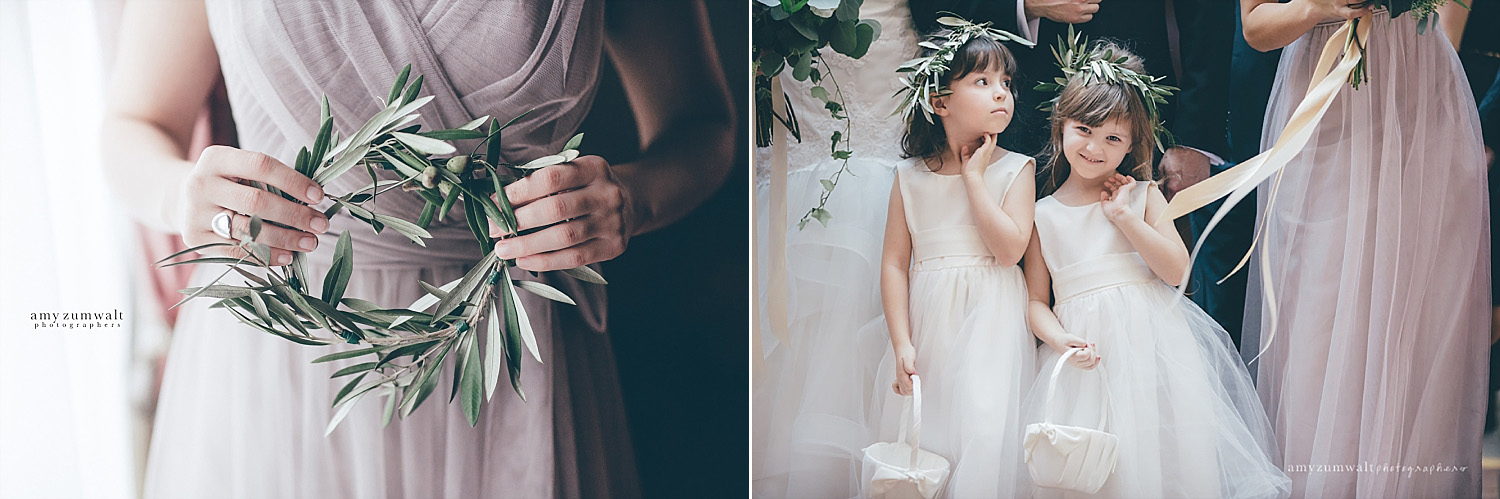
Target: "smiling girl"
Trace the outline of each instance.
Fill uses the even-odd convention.
[[[1245,370],[1224,330],[1192,302],[1177,295],[1171,285],[1180,284],[1186,274],[1189,254],[1169,219],[1150,224],[1168,204],[1150,175],[1157,119],[1142,100],[1140,89],[1115,75],[1144,71],[1137,57],[1114,44],[1100,43],[1063,87],[1053,109],[1048,163],[1042,174],[1042,199],[1035,204],[1035,228],[1024,258],[1031,331],[1046,344],[1041,347],[1042,373],[1049,373],[1064,360],[1077,369],[1060,370],[1050,420],[1057,425],[1092,427],[1107,419],[1105,431],[1118,436],[1118,458],[1113,473],[1093,497],[1285,497],[1290,480],[1276,467],[1270,427]],[[1040,378],[1025,403],[1028,423],[1046,420],[1049,377]],[[1037,488],[1038,498],[1079,494],[1059,489]],[[1028,435],[1027,446],[1042,444],[1043,434]]]

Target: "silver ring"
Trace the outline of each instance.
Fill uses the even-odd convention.
[[[223,238],[228,239],[233,239],[231,225],[234,212],[229,209],[225,209],[213,217],[210,225],[213,232]]]

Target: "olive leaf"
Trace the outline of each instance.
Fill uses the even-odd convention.
[[[486,349],[484,357],[484,382],[485,400],[490,400],[498,383],[500,366],[504,353],[504,339],[501,334],[503,318],[491,313],[488,318],[486,332]]]
[[[564,293],[550,286],[540,282],[535,281],[518,280],[514,281],[516,286],[548,299],[571,305],[577,305],[574,301]]]
[[[450,154],[456,151],[455,147],[445,141],[434,138],[400,132],[391,132],[392,136],[415,151],[430,155]]]
[[[352,246],[349,231],[345,230],[341,233],[336,245],[335,254],[327,275],[324,280],[324,284],[322,298],[324,302],[335,303],[341,300],[353,271],[353,261]]]

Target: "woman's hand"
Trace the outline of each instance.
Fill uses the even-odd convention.
[[[916,353],[914,347],[908,344],[896,347],[895,354],[897,369],[897,376],[895,381],[892,386],[894,391],[899,395],[908,396],[912,395],[913,391],[913,385],[911,376],[916,374],[915,359],[916,361]]]
[[[312,207],[291,201],[270,192],[246,184],[253,181],[279,189],[308,204],[315,204],[324,200],[324,191],[312,180],[268,155],[222,146],[212,146],[202,152],[196,165],[181,184],[181,202],[175,208],[173,218],[185,242],[189,247],[218,242],[235,242],[241,236],[248,233],[251,216],[258,214],[265,223],[255,241],[271,246],[271,265],[285,265],[291,262],[293,252],[313,251],[318,245],[316,235],[328,230],[329,223],[322,213]],[[226,239],[213,231],[211,223],[215,216],[228,209],[231,216],[231,239]],[[218,247],[208,251],[238,258],[245,256],[240,249]]]
[[[1293,42],[1321,22],[1357,18],[1372,12],[1368,2],[1356,0],[1294,0],[1284,3],[1274,0],[1240,0],[1244,38],[1251,47],[1262,52],[1281,48]]]
[[[1136,179],[1117,173],[1112,177],[1105,180],[1104,190],[1100,195],[1101,207],[1106,218],[1117,225],[1131,217],[1142,218],[1131,211],[1132,192],[1136,184]]]
[[[1354,19],[1370,13],[1374,9],[1370,1],[1346,0],[1295,0],[1305,8],[1309,18],[1321,22],[1343,19]]]
[[[996,134],[985,134],[982,143],[978,149],[971,155],[967,146],[963,147],[960,152],[961,165],[960,170],[961,175],[967,177],[977,176],[982,178],[988,166],[992,163],[992,156],[997,147]]]
[[[515,259],[517,267],[536,272],[567,269],[611,259],[623,253],[633,232],[634,207],[630,193],[616,177],[607,161],[597,156],[581,156],[571,162],[545,167],[505,187],[506,194],[515,208],[518,230],[547,227],[526,235],[500,240],[495,247],[501,259]],[[500,234],[499,228],[491,222],[491,234]]]
[[[1096,346],[1079,337],[1070,334],[1065,336],[1064,343],[1066,349],[1079,348],[1080,352],[1075,354],[1066,360],[1075,367],[1086,370],[1090,370],[1098,366],[1102,360],[1102,356],[1097,355]]]

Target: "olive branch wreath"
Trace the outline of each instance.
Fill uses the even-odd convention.
[[[930,98],[952,94],[951,90],[939,83],[940,76],[948,71],[957,51],[974,38],[982,36],[998,42],[1010,41],[1028,47],[1034,46],[1034,43],[1022,37],[1003,30],[992,28],[990,22],[976,24],[954,15],[937,18],[938,23],[947,27],[951,31],[945,36],[934,36],[917,44],[921,47],[933,50],[932,54],[906,61],[898,67],[897,72],[903,74],[901,81],[905,86],[894,95],[901,98],[901,102],[892,115],[902,115],[906,119],[914,119],[919,111],[928,122],[932,124],[934,111]]]
[[[439,370],[451,363],[455,381],[448,401],[458,398],[469,424],[476,426],[480,407],[494,396],[503,358],[512,388],[524,401],[520,373],[523,348],[540,361],[534,332],[518,294],[521,290],[562,303],[576,304],[567,294],[539,281],[513,279],[507,271],[515,262],[500,259],[492,248],[460,279],[439,286],[419,280],[418,284],[428,293],[405,308],[390,308],[345,294],[355,261],[349,231],[339,235],[331,265],[319,291],[310,289],[304,253],[295,253],[290,265],[270,266],[270,247],[256,240],[265,222],[255,215],[237,242],[210,243],[183,250],[156,262],[162,267],[200,263],[228,264],[228,268],[208,285],[180,290],[186,297],[172,307],[197,298],[217,298],[211,308],[222,308],[252,328],[304,345],[358,344],[362,347],[313,359],[313,364],[367,356],[367,360],[336,371],[331,378],[351,377],[332,399],[333,414],[324,433],[329,435],[360,400],[373,395],[385,397],[382,425],[388,425],[398,407],[404,419],[436,389]],[[383,107],[352,135],[342,140],[334,129],[327,97],[322,99],[320,127],[312,148],[300,148],[293,168],[322,186],[359,165],[369,174],[370,184],[343,196],[328,196],[334,203],[323,215],[330,217],[342,211],[369,224],[377,234],[388,228],[423,246],[431,220],[444,217],[457,204],[462,202],[468,227],[482,247],[492,247],[492,237],[509,238],[536,230],[518,231],[515,215],[503,187],[540,168],[571,161],[577,157],[582,134],[572,136],[561,152],[518,165],[503,162],[500,157],[501,132],[528,113],[523,113],[503,125],[486,115],[453,129],[420,131],[421,125],[410,125],[433,96],[418,97],[423,81],[419,74],[408,87],[409,65],[397,76]],[[416,223],[367,209],[364,205],[396,187],[420,195],[426,203]],[[166,263],[185,254],[216,247],[235,247],[245,252],[243,257],[208,256]],[[587,283],[608,284],[602,276],[585,265],[560,272]],[[458,150],[447,141],[482,139],[469,154],[451,156]],[[243,277],[246,285],[219,284],[231,271]],[[256,186],[294,202],[306,204],[272,186]],[[401,179],[378,180],[376,168],[395,172]],[[489,234],[490,220],[500,228],[502,234]],[[484,352],[480,352],[480,334],[485,338]]]
[[[1081,78],[1085,85],[1098,82],[1129,87],[1135,90],[1139,95],[1152,125],[1158,151],[1164,152],[1167,144],[1173,139],[1161,120],[1158,106],[1167,104],[1166,97],[1173,95],[1179,88],[1159,83],[1164,77],[1137,72],[1123,66],[1127,59],[1124,55],[1118,57],[1109,49],[1095,57],[1087,47],[1086,40],[1077,33],[1070,24],[1066,37],[1061,35],[1052,50],[1055,59],[1063,74],[1052,81],[1038,84],[1033,90],[1058,93],[1054,97],[1038,105],[1039,110],[1050,111],[1061,97],[1061,91],[1072,78]]]

